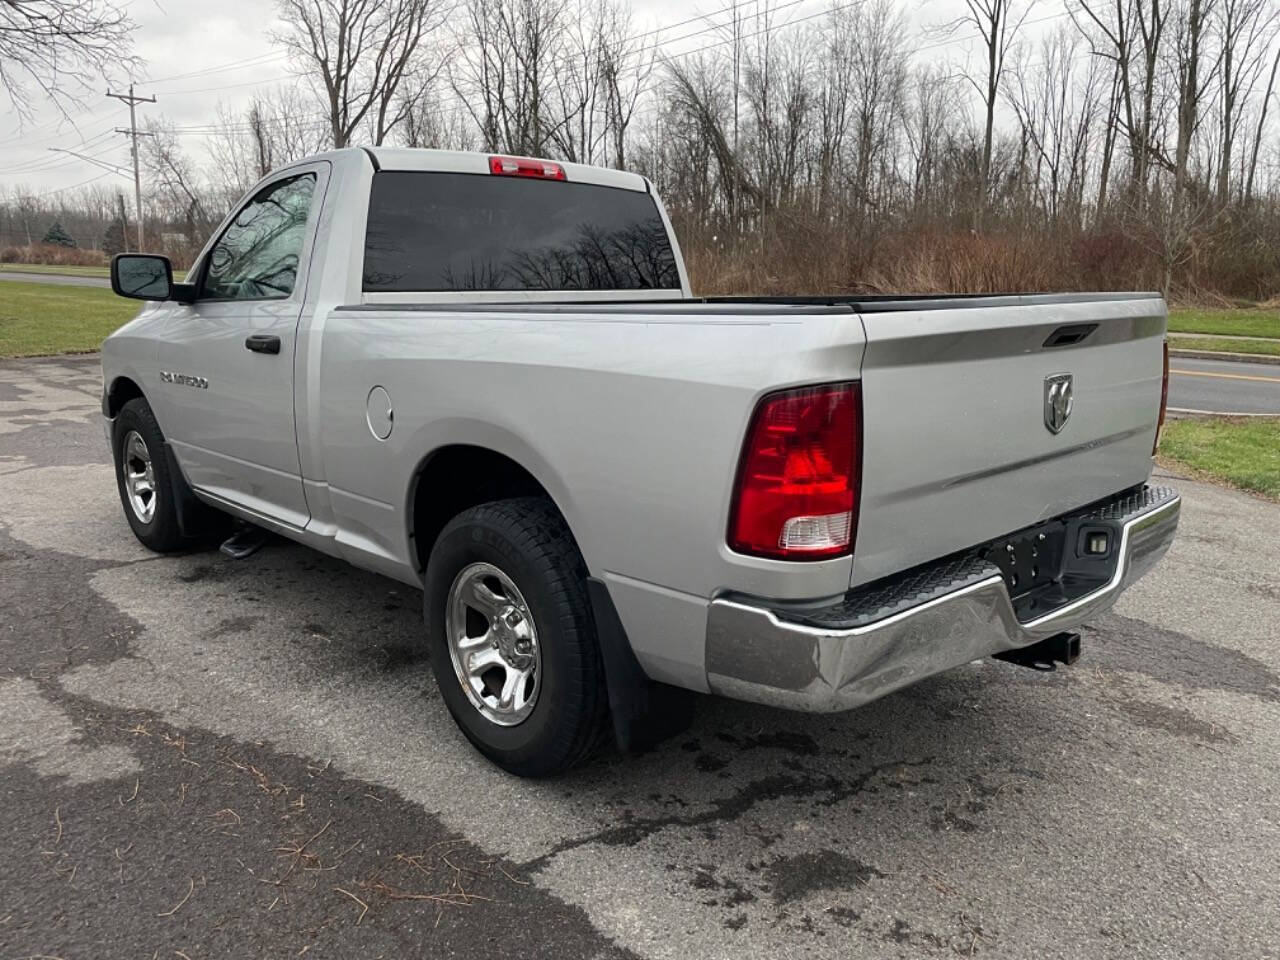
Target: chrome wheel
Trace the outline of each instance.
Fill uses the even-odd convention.
[[[136,430],[130,430],[123,440],[121,461],[125,487],[129,503],[137,519],[143,523],[150,523],[155,513],[156,501],[156,488],[151,454],[144,440]]]
[[[535,624],[526,602],[512,580],[496,566],[484,562],[467,565],[454,580],[446,602],[446,629],[450,656],[457,677],[470,703],[487,719],[500,726],[514,726],[527,718],[535,706],[541,683],[541,657]]]

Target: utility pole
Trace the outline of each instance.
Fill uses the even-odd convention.
[[[129,129],[117,128],[115,132],[128,135],[131,139],[131,148],[135,188],[135,202],[137,226],[137,248],[140,253],[144,248],[143,231],[143,219],[141,197],[138,142],[138,137],[155,135],[137,130],[134,106],[138,103],[155,103],[157,98],[134,95],[134,84],[130,83],[128,94],[119,94],[108,91],[106,96],[128,103],[130,111],[130,125]]]

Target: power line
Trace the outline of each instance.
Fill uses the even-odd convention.
[[[287,51],[278,51],[260,54],[256,56],[226,63],[221,65],[169,76],[157,78],[153,78],[148,82],[156,84],[217,73],[262,66],[267,63],[287,58],[289,55]]]
[[[121,176],[125,176],[124,168],[92,156],[63,148],[55,147],[48,147],[50,151],[68,154],[75,158],[92,163],[111,172]]]
[[[714,22],[709,19],[718,14],[703,14],[623,38],[620,42],[625,44],[699,21],[707,22],[707,26],[677,36],[653,41],[622,55],[618,61],[619,67],[635,59],[641,60],[648,54],[664,47],[726,28],[730,23]],[[304,73],[286,73],[276,76],[234,84],[182,90],[158,90],[158,94],[171,97],[255,86],[292,79],[302,79],[308,75]],[[811,0],[787,0],[768,11],[772,14],[798,6]],[[547,66],[554,69],[565,66],[576,61],[575,55],[565,55],[552,60]],[[853,0],[838,6],[830,7],[802,19],[807,20],[844,7],[856,5],[863,0]],[[800,21],[794,20],[776,26],[772,29],[780,29]],[[732,5],[735,12],[738,4]],[[432,100],[438,106],[440,101]],[[686,56],[682,53],[674,56]]]
[[[299,79],[306,74],[287,73],[272,77],[233,84],[227,84],[210,87],[181,90],[158,90],[159,94],[171,97],[210,92],[217,92],[244,87],[258,86],[290,79]]]
[[[21,141],[24,145],[13,149],[20,149],[33,148],[68,136],[66,131],[48,134],[32,139],[28,131],[0,141],[0,146],[4,146]],[[124,114],[122,109],[109,113],[105,117],[99,116],[99,121],[109,118],[113,119]],[[64,122],[66,118],[60,117],[43,125],[47,127],[50,123],[56,125]],[[76,115],[77,117],[86,116],[93,111],[87,111]],[[79,134],[79,128],[73,128],[75,132]]]
[[[0,169],[0,174],[7,175],[19,175],[35,173],[40,173],[62,168],[71,164],[64,158],[52,158],[43,153],[32,159],[19,162],[10,167]],[[84,148],[89,148],[101,146],[114,135],[113,129],[108,129],[77,145]],[[96,157],[102,157],[105,153],[99,153]],[[59,148],[49,147],[45,150]]]
[[[649,42],[626,51],[617,59],[620,66],[649,56],[668,64],[705,52],[812,21],[860,4],[862,0],[832,3],[820,10],[779,23],[769,22],[781,12],[800,6],[808,0],[788,0],[762,12],[757,2],[755,13],[749,19],[766,26],[742,35],[719,38],[691,49],[669,54],[658,52],[697,37],[724,31],[735,23],[742,0],[735,0],[728,7],[708,14],[701,14],[629,35],[621,40],[620,45],[652,38]],[[171,81],[261,66],[288,58],[288,52],[264,53],[211,67],[165,77],[161,81]],[[158,91],[161,95],[177,97],[256,86],[298,78],[306,74],[287,73],[283,75],[212,87]],[[211,124],[175,128],[173,132],[182,136],[209,136],[225,131],[241,131],[248,128],[246,124]],[[60,160],[32,159],[0,172],[4,174],[37,173],[62,168],[68,164]],[[972,42],[973,36],[953,36],[940,41],[915,47],[911,53],[920,53],[952,45]],[[132,114],[135,102],[156,102],[154,97],[137,98],[130,104],[131,116],[130,129],[120,131],[130,136],[136,167],[137,157],[137,136],[147,135],[137,131]],[[286,117],[291,120],[318,128],[328,124],[321,114]],[[456,106],[456,98],[445,90],[425,102],[438,107]],[[1058,13],[1026,21],[1027,26],[1067,17],[1072,12],[1068,9]],[[576,62],[576,56],[560,56],[548,65],[553,68]],[[706,25],[671,37],[671,32],[695,23]],[[140,213],[140,175],[135,180],[135,191]],[[85,141],[85,145],[93,144],[104,135],[100,133]],[[731,19],[725,22],[714,18],[727,13]],[[109,95],[128,102],[127,95]],[[45,138],[56,140],[59,134]]]
[[[111,175],[110,172],[105,171],[86,180],[67,186],[50,190],[37,194],[32,195],[33,200],[51,196],[82,187],[95,182]]]

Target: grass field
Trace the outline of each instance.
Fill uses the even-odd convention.
[[[32,356],[97,350],[105,336],[134,316],[142,305],[138,302],[117,297],[109,289],[4,281],[0,291],[0,357]]]
[[[1217,337],[1179,336],[1169,340],[1170,347],[1176,349],[1198,350],[1207,351],[1280,356],[1280,340],[1254,339],[1228,339]]]
[[[1168,328],[1171,332],[1219,335],[1280,338],[1280,311],[1250,308],[1244,309],[1180,309],[1170,310]]]
[[[109,276],[109,268],[105,266],[64,266],[37,264],[6,263],[0,265],[0,271],[11,272],[67,275],[72,276],[100,277],[105,278]]]
[[[1164,458],[1186,466],[1196,473],[1280,501],[1280,418],[1236,419],[1220,418],[1174,420],[1165,424],[1160,446],[1160,454]]]
[[[0,272],[10,272],[44,274],[108,278],[110,274],[109,266],[66,266],[35,264],[6,263],[0,265]],[[174,266],[174,280],[182,283],[186,271]]]

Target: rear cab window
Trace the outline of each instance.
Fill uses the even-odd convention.
[[[381,170],[373,175],[362,278],[364,292],[569,291],[667,290],[680,288],[679,272],[666,225],[649,192],[577,182],[446,172]]]

